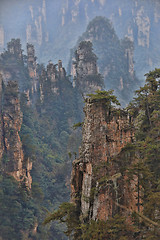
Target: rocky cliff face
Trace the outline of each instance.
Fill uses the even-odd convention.
[[[0,137],[0,154],[3,167],[6,173],[13,176],[18,182],[24,183],[29,188],[31,188],[32,179],[30,173],[31,168],[32,170],[32,164],[29,159],[25,159],[22,147],[22,143],[19,134],[21,128],[22,122],[22,117],[23,119],[22,113],[20,109],[20,103],[18,95],[18,86],[16,82],[8,82],[7,86],[2,87],[2,80],[0,90],[1,100],[0,104],[1,108],[1,114]]]
[[[39,88],[40,96],[40,100],[42,103],[46,95],[46,100],[50,95],[54,96],[58,96],[62,90],[61,87],[63,81],[67,81],[66,78],[66,72],[62,65],[62,61],[60,60],[59,59],[58,64],[54,64],[51,62],[47,65],[47,69],[42,69],[41,73],[39,77]]]
[[[84,94],[93,93],[97,90],[101,90],[103,85],[103,82],[101,77],[99,73],[98,74],[97,62],[97,58],[95,54],[93,53],[92,48],[92,43],[89,41],[82,41],[79,45],[77,50],[76,51],[75,55],[76,60],[74,62],[72,66],[73,81],[73,85],[74,87],[76,86],[80,92]]]
[[[7,228],[14,229],[15,237],[13,237],[12,230],[8,231],[5,227],[0,234],[4,240],[13,238],[18,239],[24,238],[28,239],[35,234],[37,239],[49,239],[49,235],[53,234],[44,233],[43,229],[38,233],[42,221],[36,217],[41,215],[41,208],[47,200],[50,205],[54,206],[58,198],[58,202],[68,201],[69,195],[69,190],[65,185],[66,179],[69,175],[71,165],[68,161],[68,156],[66,152],[73,151],[77,151],[78,142],[80,137],[74,133],[72,127],[75,122],[81,121],[79,113],[77,109],[77,93],[67,75],[60,59],[56,65],[49,61],[47,67],[37,64],[33,44],[27,44],[27,55],[23,55],[20,45],[20,41],[13,39],[8,45],[9,48],[0,55],[0,70],[4,78],[2,87],[2,80],[0,77],[0,172],[1,174],[0,185],[10,190],[2,190],[7,196],[9,200],[4,204],[6,196],[0,198],[0,204],[1,208],[8,209],[13,205],[13,215],[9,212],[8,218],[12,220],[12,228],[8,223]],[[55,237],[58,239],[63,239],[63,234],[58,232]],[[15,202],[19,211],[15,217],[14,206]],[[3,176],[10,181],[3,184],[2,180]],[[14,187],[11,182],[17,186],[14,194],[12,190]],[[24,185],[30,190],[28,195],[26,195],[26,189]],[[49,232],[56,232],[55,227]],[[19,53],[22,53],[22,58],[19,58]],[[24,200],[24,191],[27,201]],[[6,236],[9,231],[10,237]],[[13,197],[10,200],[10,193]],[[4,221],[4,225],[9,221]],[[22,195],[23,199],[19,201]],[[40,204],[37,205],[37,199]],[[33,169],[32,164],[31,160],[33,160]],[[56,184],[52,184],[55,180]],[[23,192],[19,194],[22,189]]]
[[[61,100],[61,98],[68,98],[68,94],[71,97],[73,93],[73,88],[66,75],[66,72],[60,59],[57,64],[49,63],[46,68],[37,64],[36,59],[34,46],[31,44],[27,44],[27,55],[22,54],[21,44],[19,39],[12,39],[8,44],[7,50],[2,53],[0,57],[0,73],[2,73],[2,78],[0,80],[0,121],[0,157],[4,165],[4,170],[18,181],[25,182],[27,187],[31,188],[32,179],[29,171],[32,169],[32,164],[30,160],[27,156],[26,143],[24,139],[23,146],[19,134],[23,122],[23,126],[25,125],[25,120],[23,121],[22,112],[27,115],[26,111],[27,107],[32,111],[32,108],[38,108],[39,112],[47,112],[50,107],[53,114],[60,104],[73,110],[71,104],[68,104],[68,100]],[[60,121],[62,113],[57,110],[56,120],[50,122],[51,129],[55,127],[55,124],[61,124]],[[19,94],[21,97],[22,110],[20,108]],[[72,118],[68,113],[68,119]],[[68,110],[63,110],[64,114]],[[73,125],[71,120],[70,125]],[[3,77],[3,85],[2,83],[2,79]],[[18,92],[19,89],[20,95]],[[54,101],[54,108],[53,104]]]
[[[72,178],[71,182],[72,196],[72,201],[75,202],[79,210],[81,217],[85,220],[90,219],[97,220],[95,219],[107,220],[109,217],[121,212],[123,215],[128,216],[128,211],[132,211],[137,209],[137,197],[136,188],[137,180],[136,176],[129,184],[127,181],[127,176],[126,171],[122,173],[120,169],[122,168],[124,163],[118,160],[118,156],[123,148],[134,139],[134,131],[132,127],[132,122],[127,113],[123,112],[117,115],[116,112],[111,112],[107,110],[104,100],[99,101],[88,99],[87,100],[84,110],[85,114],[85,119],[83,129],[82,145],[80,149],[80,155],[78,159],[73,162]],[[124,208],[120,208],[119,206],[125,206]]]

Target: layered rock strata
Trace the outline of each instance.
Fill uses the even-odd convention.
[[[73,166],[71,182],[72,196],[72,200],[77,206],[83,220],[95,219],[107,220],[109,217],[121,212],[123,215],[127,216],[130,211],[137,211],[137,194],[136,189],[137,179],[136,175],[131,181],[127,181],[127,171],[122,172],[120,169],[123,167],[123,162],[115,160],[127,143],[131,143],[134,138],[134,131],[132,127],[132,122],[128,114],[122,111],[119,115],[115,112],[110,112],[107,108],[105,102],[102,100],[95,100],[87,99],[87,101],[84,109],[85,115],[85,119],[83,129],[82,145],[80,149],[80,157],[73,162]]]
[[[1,112],[0,116],[1,120],[0,127],[0,154],[1,162],[6,173],[13,176],[18,182],[24,183],[29,188],[31,188],[32,179],[30,173],[31,168],[32,170],[32,164],[29,159],[25,159],[22,147],[22,143],[19,134],[21,128],[23,116],[20,107],[20,103],[18,93],[18,83],[13,81],[9,82],[7,86],[3,86],[2,90],[2,81],[1,79],[0,89],[1,103],[0,101]]]

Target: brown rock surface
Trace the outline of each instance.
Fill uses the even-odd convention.
[[[31,188],[32,179],[30,175],[30,171],[32,168],[32,164],[29,159],[25,160],[22,147],[22,143],[19,134],[21,128],[23,116],[20,109],[20,105],[18,91],[18,86],[17,82],[11,81],[4,88],[3,94],[2,92],[2,87],[0,87],[0,95],[4,94],[3,95],[3,103],[0,104],[1,108],[1,112],[0,137],[0,155],[5,172],[13,176],[16,180],[20,182],[24,182],[28,188]]]
[[[126,112],[121,110],[120,113],[115,112],[110,112],[107,108],[105,102],[102,100],[95,100],[87,99],[87,101],[84,109],[85,115],[85,119],[83,129],[82,145],[80,149],[80,154],[79,159],[73,162],[73,166],[71,182],[72,196],[72,202],[75,202],[77,206],[80,210],[80,214],[83,219],[90,219],[97,220],[95,219],[107,220],[109,216],[113,216],[117,213],[121,213],[127,217],[129,212],[137,209],[137,195],[136,190],[137,178],[135,175],[132,180],[128,182],[127,171],[122,173],[120,169],[124,163],[114,159],[118,159],[118,155],[126,144],[133,142],[134,136],[134,131],[132,121]],[[124,208],[119,207],[124,205]]]

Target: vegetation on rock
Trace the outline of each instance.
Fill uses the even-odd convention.
[[[133,120],[136,131],[133,141],[127,144],[118,155],[112,158],[104,165],[96,165],[93,169],[94,174],[98,178],[101,189],[115,180],[107,175],[100,177],[95,174],[108,169],[108,163],[114,162],[119,168],[114,177],[121,178],[125,172],[129,184],[136,176],[137,182],[136,188],[137,198],[137,211],[129,211],[133,221],[129,224],[119,211],[118,215],[113,216],[107,221],[100,220],[87,222],[87,218],[80,219],[81,210],[71,203],[62,203],[64,201],[69,201],[68,177],[70,173],[71,166],[72,152],[76,153],[80,140],[80,136],[75,134],[72,128],[74,122],[78,122],[74,128],[86,124],[81,122],[82,114],[78,111],[82,105],[78,89],[73,87],[62,66],[60,60],[58,65],[49,63],[47,68],[37,64],[35,59],[36,76],[31,77],[26,56],[22,53],[20,41],[13,39],[8,45],[8,49],[0,57],[0,67],[3,77],[3,87],[0,86],[0,103],[1,119],[5,114],[10,121],[8,125],[8,130],[14,117],[15,110],[21,110],[23,114],[22,128],[17,132],[19,141],[22,146],[24,157],[23,168],[27,170],[26,166],[29,159],[33,164],[31,175],[33,181],[31,190],[27,189],[23,180],[18,183],[5,170],[5,166],[10,162],[14,165],[13,159],[5,151],[0,162],[0,183],[1,187],[0,196],[0,221],[1,228],[0,237],[5,240],[16,239],[22,240],[28,238],[35,240],[41,239],[50,240],[54,232],[54,239],[66,239],[62,232],[64,226],[58,227],[56,223],[46,228],[42,225],[46,212],[57,208],[60,203],[60,207],[46,219],[45,224],[54,219],[67,224],[66,236],[71,236],[75,239],[118,239],[122,240],[129,239],[159,239],[160,211],[160,196],[159,192],[160,186],[160,116],[160,68],[146,74],[146,84],[137,91],[137,95],[125,111],[116,109],[114,105],[120,105],[112,90],[106,91],[97,90],[94,94],[88,94],[88,101],[95,103],[104,102],[106,111],[113,112],[121,116],[122,112],[128,116],[128,121]],[[97,18],[88,27],[97,37],[97,24],[107,29],[102,36],[102,45],[114,41],[115,45],[120,47],[120,55],[123,59],[125,50],[132,48],[132,43],[126,39],[120,42],[107,19]],[[92,43],[83,41],[79,46],[80,50],[87,49],[88,55],[83,59],[85,63],[92,62],[94,67],[94,74],[87,75],[85,79],[90,83],[98,83],[102,87],[102,77],[97,73],[96,63],[97,57],[92,51]],[[109,60],[105,59],[104,53],[100,52],[106,65],[118,55],[114,49],[109,50]],[[0,142],[5,137],[4,122],[0,121]],[[11,128],[7,135],[14,139],[15,130]],[[112,71],[115,85],[117,76],[113,70],[119,67],[115,64]],[[97,190],[95,185],[91,190],[91,197],[93,198]],[[120,68],[122,72],[127,85],[126,69]],[[13,109],[13,115],[3,111],[9,107]],[[119,208],[128,211],[126,207],[117,202]],[[19,92],[12,89],[18,84],[14,80],[18,82]],[[131,125],[127,125],[123,131],[127,132]],[[86,196],[86,203],[90,200]],[[110,139],[105,136],[108,143]],[[4,149],[0,149],[2,153]]]
[[[97,64],[100,72],[104,76],[104,81],[105,89],[114,89],[116,95],[123,106],[126,106],[126,102],[131,101],[134,91],[139,86],[139,82],[134,72],[133,53],[134,48],[133,43],[127,37],[121,40],[117,36],[113,27],[111,23],[107,18],[99,16],[94,18],[88,25],[86,30],[79,39],[77,45],[81,44],[83,45],[88,43],[88,48],[92,41],[93,49],[98,58]],[[73,54],[70,58],[74,58]]]
[[[73,88],[60,63],[57,70],[57,65],[49,72],[53,64],[49,64],[46,69],[34,62],[34,66],[37,72],[35,76],[30,77],[30,69],[26,60],[29,56],[21,55],[21,63],[18,63],[19,53],[22,53],[20,41],[13,39],[8,45],[9,49],[2,54],[0,60],[0,68],[3,78],[2,97],[0,91],[0,105],[1,115],[2,117],[5,109],[6,113],[10,106],[14,116],[6,115],[12,122],[12,118],[16,119],[15,110],[20,109],[23,114],[22,125],[19,133],[20,137],[19,140],[22,145],[23,153],[24,157],[23,168],[27,165],[29,159],[33,166],[31,172],[32,182],[31,191],[25,190],[25,183],[16,183],[13,177],[9,179],[11,187],[16,188],[16,191],[10,189],[11,192],[4,190],[1,195],[1,204],[4,208],[2,212],[0,237],[7,240],[14,239],[26,239],[27,237],[31,239],[52,239],[53,232],[55,239],[66,239],[61,228],[55,224],[50,227],[42,228],[42,223],[47,210],[51,211],[52,209],[57,207],[61,202],[69,200],[68,180],[71,167],[71,160],[66,153],[70,151],[76,152],[80,141],[80,136],[77,136],[77,131],[73,131],[72,127],[74,122],[81,121],[81,116],[77,109],[77,101],[76,92]],[[2,159],[0,168],[3,188],[7,188],[8,184],[6,178],[5,166],[9,161],[11,172],[15,163],[13,158],[8,158],[8,155],[4,154]],[[6,209],[10,210],[11,206],[15,207],[15,213],[11,210],[11,214],[5,214]],[[2,141],[1,136],[1,130],[3,133],[3,125],[0,121],[0,141]],[[52,81],[52,76],[56,74],[56,86]],[[13,89],[14,84],[19,87],[19,92]],[[15,101],[20,101],[19,107],[14,106]],[[9,98],[10,102],[4,101],[4,89],[5,91],[5,99]],[[23,190],[27,200],[23,202]],[[13,135],[14,140],[14,133],[11,129],[8,134]],[[5,86],[11,81],[10,88]],[[14,51],[8,51],[11,47]],[[5,129],[9,129],[8,124]],[[58,92],[53,90],[57,88]],[[18,205],[20,209],[16,210]],[[13,200],[11,195],[13,192]],[[18,224],[20,220],[22,224]]]
[[[160,228],[160,196],[159,191],[160,187],[159,182],[160,184],[160,151],[159,153],[160,145],[160,111],[159,113],[160,105],[160,69],[155,69],[155,70],[146,74],[146,84],[138,90],[136,92],[137,95],[127,108],[130,118],[134,118],[134,126],[136,130],[134,142],[129,143],[123,148],[119,154],[109,161],[111,161],[119,166],[119,172],[118,178],[126,174],[126,181],[130,182],[130,186],[133,182],[133,179],[137,179],[136,189],[137,199],[137,210],[129,209],[125,206],[115,202],[119,208],[119,214],[114,216],[106,221],[100,220],[92,221],[94,220],[81,219],[81,208],[78,204],[74,211],[79,212],[77,219],[72,222],[72,218],[70,218],[70,214],[74,212],[67,211],[65,204],[55,213],[49,216],[48,220],[58,220],[63,223],[61,216],[65,211],[65,222],[70,226],[69,231],[70,235],[73,235],[73,239],[81,239],[85,240],[94,239],[147,239],[145,240],[153,239],[158,240],[160,236],[159,226]],[[97,91],[97,93],[89,95],[91,100],[96,101],[101,101],[105,100],[114,102],[116,98],[113,97],[112,92]],[[126,212],[130,215],[132,220],[128,224],[122,212]],[[110,181],[106,175],[101,180],[103,187]],[[99,170],[95,168],[94,172]]]

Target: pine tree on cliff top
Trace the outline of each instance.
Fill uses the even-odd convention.
[[[137,96],[128,107],[128,111],[131,117],[134,117],[136,132],[135,141],[132,146],[124,151],[133,151],[135,157],[139,156],[138,162],[132,165],[127,169],[130,176],[133,174],[139,176],[139,184],[141,185],[143,212],[134,214],[133,211],[133,220],[135,229],[130,226],[132,225],[127,225],[125,221],[121,219],[121,216],[116,216],[108,222],[100,221],[92,221],[89,223],[83,223],[78,219],[76,219],[77,214],[71,215],[79,210],[74,209],[74,205],[70,203],[69,205],[62,204],[59,209],[48,217],[45,221],[46,223],[52,220],[56,220],[66,223],[68,228],[67,235],[74,235],[74,239],[81,239],[85,240],[96,239],[147,239],[147,240],[151,239],[158,240],[160,236],[159,228],[160,224],[160,146],[160,69],[154,69],[156,70],[146,74],[146,84],[138,90],[136,92]],[[90,94],[89,97],[93,100],[99,101],[101,99],[106,99],[115,103],[117,103],[115,98],[113,97],[112,92],[108,93],[100,91],[95,94]],[[120,206],[120,208],[124,208],[124,206]],[[120,225],[123,221],[123,226]],[[139,201],[138,206],[139,208],[140,202]]]

